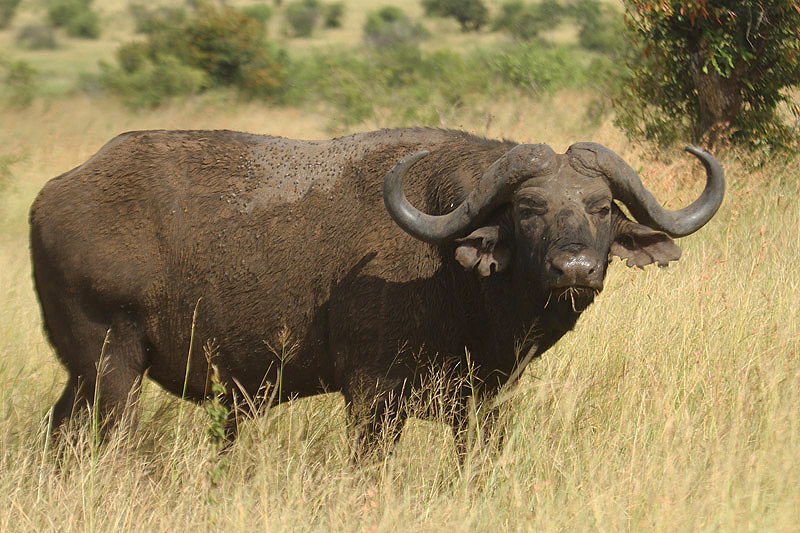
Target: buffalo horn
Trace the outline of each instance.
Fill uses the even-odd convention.
[[[684,149],[699,159],[705,167],[707,176],[706,186],[700,197],[687,207],[679,210],[668,210],[663,208],[649,191],[645,189],[638,174],[617,154],[597,143],[581,142],[572,145],[567,151],[571,165],[601,171],[608,180],[614,197],[626,205],[633,216],[638,222],[664,232],[673,237],[683,237],[696,231],[708,222],[719,208],[723,199],[725,188],[724,172],[719,162],[705,150],[689,145]]]
[[[392,219],[405,231],[417,239],[431,243],[439,244],[467,234],[469,229],[478,221],[486,217],[494,208],[507,199],[514,185],[524,177],[544,169],[549,165],[553,151],[546,145],[517,145],[490,165],[480,178],[475,188],[459,206],[451,212],[443,215],[430,215],[422,212],[410,204],[403,191],[403,183],[405,175],[411,167],[430,153],[425,150],[415,152],[403,158],[385,176],[383,192],[385,206]]]

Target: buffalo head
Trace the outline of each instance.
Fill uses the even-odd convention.
[[[420,240],[439,244],[454,243],[456,260],[468,270],[475,270],[484,278],[508,270],[515,280],[548,297],[569,302],[574,310],[582,311],[602,288],[609,257],[615,255],[627,260],[628,266],[640,267],[652,263],[664,266],[680,257],[681,250],[671,238],[688,235],[703,226],[719,208],[724,194],[724,178],[721,166],[710,154],[693,146],[686,149],[705,165],[707,176],[706,187],[700,198],[684,209],[673,211],[664,209],[643,186],[636,172],[615,153],[596,143],[576,143],[563,154],[556,154],[548,145],[518,145],[491,164],[463,202],[451,212],[443,215],[424,214],[409,203],[403,192],[403,176],[418,161],[428,155],[427,151],[416,152],[399,161],[384,179],[384,201],[389,214],[402,229]],[[625,205],[637,222],[630,220],[614,201]]]

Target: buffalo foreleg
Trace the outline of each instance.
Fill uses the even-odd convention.
[[[401,433],[407,417],[404,401],[405,381],[397,386],[378,389],[379,393],[372,395],[358,394],[354,395],[351,391],[345,391],[349,423],[349,429],[353,438],[351,456],[354,462],[359,463],[373,459],[379,459],[391,452]]]

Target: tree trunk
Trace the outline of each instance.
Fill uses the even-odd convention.
[[[731,123],[737,118],[742,106],[741,85],[734,74],[731,78],[726,78],[719,74],[710,62],[712,52],[709,48],[706,39],[701,36],[693,36],[689,40],[690,71],[692,75],[692,80],[697,92],[699,116],[694,118],[693,128],[694,142],[705,140],[711,148],[729,131]]]

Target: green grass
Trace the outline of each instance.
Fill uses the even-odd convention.
[[[268,110],[254,104],[238,107],[198,100],[152,113],[129,114],[110,100],[91,101],[80,96],[55,105],[5,112],[0,147],[18,160],[8,166],[11,181],[0,199],[0,281],[4,300],[0,320],[0,531],[109,531],[199,530],[332,531],[638,530],[681,531],[794,530],[800,518],[800,325],[800,310],[798,161],[748,172],[731,157],[725,160],[730,190],[720,213],[701,231],[680,241],[685,256],[668,269],[627,270],[620,261],[612,263],[605,290],[568,336],[526,370],[520,385],[508,402],[507,446],[498,454],[477,450],[463,471],[457,469],[450,432],[441,424],[412,421],[393,455],[383,463],[359,469],[349,464],[343,400],[335,394],[291,403],[245,425],[241,438],[228,455],[220,457],[206,431],[214,422],[204,411],[147,385],[140,403],[141,423],[131,443],[115,442],[96,451],[89,445],[67,448],[58,462],[44,440],[47,410],[60,392],[65,376],[42,334],[37,303],[32,290],[27,245],[27,208],[43,182],[85,160],[110,137],[126,129],[154,127],[221,127],[301,137],[326,137],[318,116],[293,109]],[[590,96],[574,91],[560,93],[545,101],[498,102],[457,117],[454,125],[477,133],[550,143],[559,152],[576,140],[599,140],[644,170],[644,178],[661,201],[682,206],[697,193],[701,173],[688,155],[657,164],[643,160],[608,122],[587,126],[582,114]],[[77,438],[91,441],[88,429]]]

